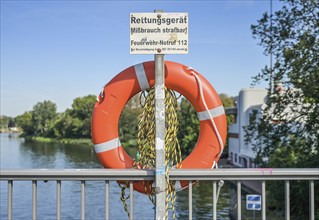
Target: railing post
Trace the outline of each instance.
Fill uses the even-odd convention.
[[[84,220],[85,218],[85,181],[83,180],[81,180],[81,220]]]
[[[134,194],[133,185],[133,181],[130,181],[130,214],[129,219],[132,220],[134,219]]]
[[[264,179],[262,182],[262,220],[266,220],[266,208],[267,210],[266,205],[266,184]]]
[[[105,183],[105,219],[108,220],[109,218],[109,180],[106,180]]]
[[[189,220],[192,220],[192,181],[189,181],[188,186],[189,191],[188,192],[189,196],[188,194],[189,202]]]
[[[57,220],[60,220],[61,218],[61,180],[57,180],[57,191],[56,189],[57,196],[56,194],[57,200]]]
[[[241,181],[237,181],[237,219],[240,220],[241,220]]]
[[[314,193],[314,182],[315,181],[311,180],[309,182],[309,213],[310,211],[309,215],[309,219],[312,220],[316,219],[315,218],[315,207],[314,202],[315,204]]]
[[[164,54],[156,54],[155,57],[155,129],[156,133],[155,144],[156,155],[155,180],[155,197],[156,201],[155,216],[156,219],[164,219],[168,216],[165,216],[166,212],[165,208],[166,206],[166,184],[165,173],[166,169],[165,164],[165,102],[165,81]],[[155,10],[154,13],[160,13],[164,11],[159,10]]]
[[[11,220],[12,218],[12,196],[13,182],[12,180],[8,180],[8,219]]]
[[[285,183],[285,219],[288,220],[290,219],[290,184],[289,180],[286,180]]]
[[[32,219],[35,220],[37,219],[37,182],[36,180],[32,180]]]
[[[213,219],[216,220],[217,218],[217,203],[216,188],[216,181],[213,181]]]

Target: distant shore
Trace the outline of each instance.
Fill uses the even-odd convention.
[[[0,133],[22,133],[20,130],[16,129],[6,129],[2,128],[1,130],[0,128]]]
[[[45,137],[33,136],[32,137],[26,136],[27,137],[22,137],[26,139],[24,140],[30,141],[34,141],[44,143],[55,143],[70,144],[74,144],[87,145],[91,146],[93,145],[91,139],[85,138],[60,138],[62,139],[54,138],[49,138]]]

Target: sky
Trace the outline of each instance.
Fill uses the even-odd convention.
[[[231,96],[236,96],[240,90],[251,86],[251,77],[257,74],[264,66],[269,64],[269,57],[263,54],[263,48],[258,45],[258,39],[253,39],[250,26],[256,24],[264,12],[269,11],[270,5],[269,0],[232,0],[178,1],[168,0],[156,1],[148,0],[136,1],[132,0],[128,1],[71,1],[44,1],[11,1],[1,0],[1,107],[0,115],[15,116],[31,110],[36,103],[48,100],[56,103],[59,113],[71,107],[74,98],[81,97],[91,94],[97,95],[105,84],[121,71],[133,65],[154,59],[154,55],[130,55],[129,14],[140,12],[152,12],[157,9],[167,12],[187,12],[189,24],[189,53],[185,55],[165,55],[164,59],[174,61],[192,67],[203,75],[211,83],[218,93],[225,93]],[[278,1],[274,0],[273,5],[274,12],[280,6]],[[259,87],[266,87],[262,83]]]

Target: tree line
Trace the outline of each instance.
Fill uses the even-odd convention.
[[[55,103],[48,100],[40,102],[34,105],[32,111],[27,111],[21,115],[15,117],[15,121],[16,125],[22,129],[22,136],[27,137],[34,137],[61,138],[90,138],[91,131],[90,127],[91,121],[91,116],[93,107],[96,100],[96,96],[89,95],[84,97],[75,98],[70,109],[66,109],[64,112],[60,113],[57,112],[57,107]]]
[[[9,131],[13,128],[15,127],[14,117],[13,119],[13,117],[5,116],[0,116],[0,132],[5,132]]]
[[[43,137],[57,139],[91,139],[91,123],[92,113],[96,100],[96,96],[92,95],[87,95],[87,96],[75,98],[70,108],[61,113],[57,113],[57,107],[55,103],[48,100],[35,104],[32,110],[10,119],[16,126],[22,129],[22,136],[26,138]],[[178,137],[182,150],[183,155],[188,155],[196,144],[199,132],[199,122],[195,110],[189,101],[182,96],[177,110],[179,121],[179,130]],[[119,122],[119,136],[124,147],[137,146],[138,117],[142,109],[140,102],[139,96],[137,95],[130,100],[124,108],[121,114]],[[220,94],[224,107],[234,107],[234,99],[225,94]],[[228,117],[228,121],[232,120]]]

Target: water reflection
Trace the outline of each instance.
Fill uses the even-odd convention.
[[[193,219],[213,219],[213,185],[212,181],[200,181],[193,185],[193,198],[192,196],[193,204]],[[229,195],[235,192],[231,192],[235,190],[234,186],[227,182],[225,184],[221,189],[219,199],[217,205],[217,211],[218,209],[217,218],[220,219],[229,219],[229,213],[231,205],[235,200],[231,199]],[[188,191],[187,189],[177,193],[176,207],[178,219],[188,219],[189,215],[188,210]]]
[[[18,138],[9,138],[8,135],[0,134],[1,140],[1,159],[0,164],[2,169],[14,168],[19,169],[38,168],[71,169],[78,168],[85,169],[102,167],[97,158],[91,146],[79,145],[48,143],[26,142]],[[88,181],[86,184],[86,219],[105,219],[105,183],[102,181]],[[213,203],[212,199],[213,191],[212,182],[206,181],[202,181],[193,186],[193,219],[212,219],[212,215]],[[68,181],[62,181],[62,219],[79,219],[81,211],[81,187],[80,182]],[[32,185],[31,181],[24,181],[22,182],[14,182],[13,205],[13,217],[16,219],[32,219]],[[48,182],[38,181],[38,219],[56,219],[56,181],[50,181]],[[217,207],[218,213],[218,219],[228,219],[229,208],[236,199],[236,195],[234,187],[226,182],[221,191]],[[135,192],[134,195],[134,215],[135,219],[154,219],[154,210],[152,204],[145,195]],[[127,219],[127,215],[124,210],[120,198],[120,190],[115,181],[110,183],[110,219]],[[177,199],[175,204],[177,219],[188,219],[188,190],[184,190],[177,193]],[[7,182],[0,181],[0,187],[1,191],[0,198],[0,209],[1,207],[0,219],[7,219]],[[137,152],[130,148],[130,154],[133,155]]]
[[[0,161],[1,169],[55,168],[71,169],[78,168],[84,169],[91,168],[100,168],[101,166],[92,148],[92,147],[81,145],[70,145],[46,143],[26,142],[18,138],[14,139],[5,134],[0,134],[1,140],[1,159]],[[105,181],[87,181],[85,197],[86,205],[86,219],[105,219]],[[62,210],[61,215],[62,219],[80,219],[81,207],[81,186],[80,182],[72,181],[62,181]],[[13,199],[13,219],[32,219],[32,181],[18,181],[14,182]],[[38,193],[38,219],[56,219],[56,181],[43,182],[38,180],[37,195]],[[127,219],[127,215],[124,210],[120,197],[120,190],[116,182],[110,182],[110,205],[110,219]],[[153,206],[146,196],[136,192],[134,193],[135,207],[134,216],[143,216],[143,218],[136,217],[136,219],[154,219],[154,213]],[[0,219],[7,219],[7,183],[1,180],[0,185]]]
[[[32,167],[51,168],[101,168],[101,166],[92,147],[84,145],[65,144],[55,143],[42,143],[31,141],[26,141],[21,144],[21,150],[25,156],[29,157],[30,160],[33,161]]]

